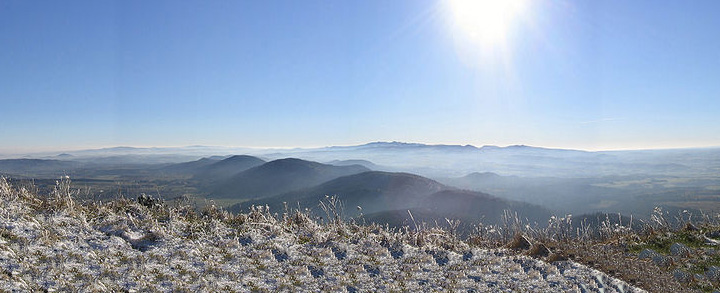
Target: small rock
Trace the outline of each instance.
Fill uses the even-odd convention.
[[[272,252],[277,262],[283,262],[289,259],[287,252],[276,250],[278,249],[273,249]]]
[[[705,271],[705,276],[709,281],[714,282],[719,282],[720,280],[720,267],[716,266],[710,266],[706,272]]]
[[[540,257],[544,257],[548,256],[552,253],[551,252],[544,244],[540,243],[533,245],[529,252],[528,251],[528,255],[533,256]]]
[[[639,253],[638,258],[643,259],[650,259],[658,255],[658,253],[651,249],[644,249]]]
[[[472,260],[473,256],[473,252],[469,250],[469,251],[464,252],[462,257],[463,261],[468,261]]]
[[[659,254],[652,257],[652,260],[657,266],[665,268],[670,266],[671,264],[672,266],[672,259],[669,258],[665,256]]]
[[[252,244],[253,242],[252,238],[249,236],[243,236],[238,238],[238,241],[241,245],[246,246]]]
[[[391,250],[389,250],[391,255],[394,258],[392,259],[397,259],[401,258],[404,254],[404,250],[403,252],[402,248],[394,248]]]
[[[344,260],[347,256],[347,250],[343,250],[336,247],[333,247],[332,250],[337,260]]]
[[[161,206],[162,204],[162,200],[160,199],[156,199],[143,193],[137,198],[137,202],[142,205],[148,208],[152,208],[154,207]]]
[[[325,275],[325,273],[323,269],[322,268],[311,265],[308,265],[307,268],[310,273],[314,278],[318,278]]]
[[[427,251],[428,254],[432,255],[435,261],[439,266],[443,266],[449,263],[449,256],[447,252],[442,250],[440,251]]]
[[[690,255],[690,247],[689,249],[686,245],[679,243],[673,243],[670,248],[670,251],[671,255],[675,256],[684,257],[689,257]]]
[[[483,279],[481,276],[467,275],[467,279],[468,278],[476,282],[480,282],[484,280]]]
[[[716,249],[714,248],[701,248],[702,250],[702,252],[705,256],[710,257],[715,255]]]
[[[673,276],[678,282],[683,283],[688,283],[692,281],[693,280],[693,276],[690,273],[677,269],[672,272]]]
[[[380,275],[381,272],[379,267],[371,265],[365,264],[363,266],[366,272],[368,272],[371,277],[377,276]]]
[[[546,261],[551,263],[559,261],[565,261],[569,259],[564,255],[559,253],[552,253],[547,257]]]
[[[532,244],[531,243],[525,236],[521,234],[517,234],[509,244],[508,242],[507,248],[519,250],[526,250],[530,248],[531,248]]]

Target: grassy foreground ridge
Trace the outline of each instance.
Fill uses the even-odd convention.
[[[133,200],[121,198],[106,202],[77,200],[68,177],[60,180],[52,192],[42,195],[12,185],[0,177],[0,291],[186,291],[322,291],[345,292],[385,291],[452,291],[475,292],[498,291],[560,291],[651,292],[711,291],[719,287],[720,271],[715,239],[720,237],[718,226],[710,217],[701,223],[684,222],[675,228],[666,221],[661,210],[641,229],[634,230],[608,221],[595,228],[572,229],[570,217],[552,218],[546,228],[534,228],[508,216],[505,225],[495,227],[478,225],[475,233],[462,240],[450,229],[418,223],[402,229],[391,229],[378,225],[365,225],[342,217],[342,203],[334,196],[319,204],[327,214],[320,220],[306,211],[288,210],[281,214],[272,214],[263,206],[252,207],[247,213],[233,214],[211,205],[198,210],[184,203],[165,203],[143,196]]]

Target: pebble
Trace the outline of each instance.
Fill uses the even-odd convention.
[[[693,280],[693,276],[690,273],[677,269],[672,272],[673,276],[678,282],[683,283],[688,283],[692,281]]]
[[[672,259],[669,258],[665,256],[659,254],[652,257],[652,260],[657,266],[665,268],[665,267],[669,267],[672,263]]]
[[[644,249],[639,253],[638,258],[643,259],[648,259],[653,258],[653,257],[658,255],[658,253],[651,249]]]
[[[720,280],[720,267],[716,266],[710,266],[705,273],[705,276],[709,281],[714,282],[719,282]]]
[[[673,243],[670,248],[670,251],[671,255],[675,256],[684,257],[689,257],[690,255],[690,248],[683,244],[679,243]]]

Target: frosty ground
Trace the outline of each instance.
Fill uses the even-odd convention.
[[[120,199],[108,202],[76,202],[69,182],[60,182],[53,193],[44,196],[11,186],[4,178],[0,180],[0,290],[7,291],[229,291],[330,291],[334,292],[401,291],[429,292],[434,291],[495,292],[500,291],[517,291],[640,292],[644,291],[599,271],[571,261],[547,262],[501,249],[488,249],[468,244],[442,229],[391,230],[375,225],[359,225],[330,216],[326,222],[319,223],[302,211],[289,211],[281,215],[271,214],[261,206],[246,213],[234,215],[210,206],[199,212],[183,204],[159,204]]]

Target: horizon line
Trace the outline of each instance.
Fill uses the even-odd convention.
[[[581,148],[572,148],[552,146],[544,146],[525,144],[513,144],[501,145],[487,144],[479,145],[456,143],[458,144],[438,143],[406,142],[402,141],[372,141],[367,143],[353,144],[319,145],[293,146],[241,146],[219,145],[204,145],[200,144],[186,145],[125,145],[103,146],[80,148],[38,149],[25,152],[17,152],[0,150],[0,156],[23,155],[35,155],[55,153],[61,154],[67,152],[73,152],[114,149],[118,148],[151,149],[190,148],[196,148],[200,147],[211,148],[241,149],[266,150],[318,149],[336,147],[350,147],[367,145],[375,143],[392,143],[401,144],[433,146],[457,146],[466,147],[470,146],[479,149],[483,147],[497,147],[501,148],[516,147],[527,147],[547,149],[575,151],[596,152],[632,151],[671,150],[694,149],[705,149],[720,148],[720,145],[690,146],[678,146],[631,148],[626,148],[622,147],[616,148],[595,149]]]

